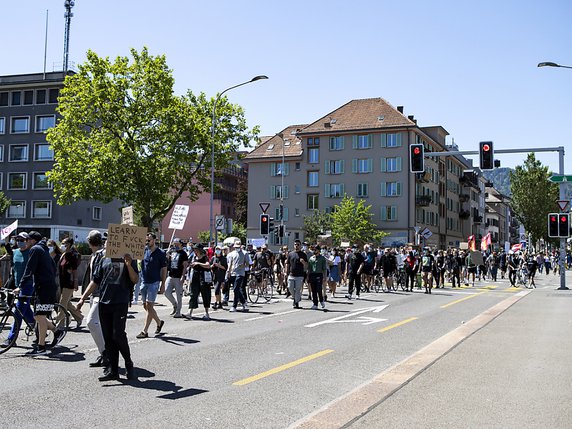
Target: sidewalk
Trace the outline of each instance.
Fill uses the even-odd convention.
[[[537,289],[521,299],[494,320],[461,343],[392,395],[346,426],[354,429],[381,428],[572,428],[572,364],[572,291],[556,291],[559,281],[557,277],[541,282],[550,288]],[[567,272],[567,285],[572,287],[572,273]]]

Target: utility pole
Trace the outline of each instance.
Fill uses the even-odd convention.
[[[69,45],[70,33],[71,19],[73,15],[72,9],[75,4],[73,0],[65,0],[64,5],[66,10],[64,15],[65,21],[64,45],[63,64],[63,70],[64,74],[68,72],[69,56]]]

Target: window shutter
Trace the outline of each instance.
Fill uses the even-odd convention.
[[[402,158],[400,157],[396,157],[396,171],[401,171],[402,169]]]
[[[374,172],[373,171],[373,159],[368,159],[367,165],[368,163],[368,167],[367,171],[370,173]]]
[[[397,191],[397,196],[401,196],[401,183],[399,182],[398,181],[396,185]]]
[[[335,137],[330,137],[329,142],[329,149],[332,150],[334,149],[335,141]]]
[[[276,176],[276,163],[271,163],[270,165],[271,169],[271,173],[270,171],[271,176]]]
[[[387,219],[387,210],[386,206],[381,206],[381,219],[382,221],[386,221]]]
[[[331,192],[331,185],[329,184],[325,184],[325,196],[326,198],[330,198]]]
[[[397,147],[401,147],[402,145],[402,133],[400,132],[396,134],[396,143]]]
[[[340,136],[339,138],[341,143],[341,150],[344,150],[345,142],[345,138],[344,136]]]
[[[358,137],[357,135],[353,135],[352,138],[353,139],[352,143],[352,147],[353,149],[357,149],[358,147]]]
[[[325,174],[330,174],[330,162],[331,161],[327,160],[325,162]]]
[[[272,199],[276,199],[276,186],[271,186],[270,194],[270,198]]]
[[[387,146],[387,135],[384,133],[382,133],[381,136],[381,146],[382,148],[386,148]]]
[[[288,207],[284,207],[283,210],[283,219],[284,221],[288,221]]]
[[[283,191],[284,195],[284,199],[287,199],[289,195],[289,189],[288,185],[285,185]]]
[[[381,195],[382,197],[386,197],[387,195],[387,182],[381,182]]]
[[[358,171],[358,160],[356,159],[352,159],[352,173],[357,173]]]
[[[374,136],[375,135],[371,134],[369,136],[369,143],[368,147],[371,148],[373,147]]]
[[[392,206],[391,209],[391,218],[392,220],[396,220],[397,218],[397,206]]]
[[[386,172],[387,170],[387,158],[383,157],[381,159],[381,172]]]
[[[290,169],[289,168],[290,164],[288,163],[284,163],[284,172],[283,172],[285,176],[288,176],[289,175],[289,171]]]
[[[343,174],[345,170],[345,160],[341,160],[340,163],[340,174]]]
[[[344,183],[341,183],[340,186],[340,193],[341,197],[343,197],[345,193],[345,187]]]

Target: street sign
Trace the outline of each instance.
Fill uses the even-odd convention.
[[[553,182],[554,183],[568,182],[572,182],[572,175],[551,175],[553,176],[549,177],[549,181]]]
[[[561,212],[567,211],[570,201],[566,200],[558,200],[557,203],[559,207]]]
[[[217,231],[221,231],[225,230],[225,217],[222,215],[217,215],[215,218],[215,228]]]
[[[423,238],[428,239],[434,234],[427,228],[424,229],[424,230],[420,232],[420,234]]]
[[[259,205],[262,211],[262,213],[266,213],[270,205],[270,203],[268,202],[260,202]]]

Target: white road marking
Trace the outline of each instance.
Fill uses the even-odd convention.
[[[364,313],[371,312],[376,312],[376,313],[380,312],[389,305],[382,305],[384,306],[371,307],[358,310],[348,314],[319,322],[307,325],[304,327],[311,328],[326,324],[336,323],[345,319],[353,317]],[[377,322],[372,322],[375,323]]]

